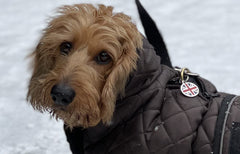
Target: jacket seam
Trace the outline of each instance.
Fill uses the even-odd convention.
[[[162,121],[166,121],[174,116],[182,113],[186,114],[185,111],[187,111],[191,110],[195,108],[199,108],[203,106],[196,106],[198,107],[193,107],[188,109],[184,111],[184,110],[178,112],[174,114],[169,116]],[[189,121],[189,117],[188,120]],[[181,107],[181,109],[182,109],[182,108]],[[191,122],[189,122],[189,123],[190,123]]]
[[[194,133],[191,133],[191,134],[181,139],[176,142],[169,144],[164,147],[160,147],[162,148],[155,151],[161,150],[160,151],[166,150],[165,149],[175,145],[176,144],[180,143],[181,142],[187,138],[188,138],[192,137]]]
[[[184,110],[184,108],[180,104],[178,100],[176,100],[178,106],[180,107],[184,114],[185,114],[186,117],[187,117],[188,122],[189,126],[190,126],[191,130],[193,132],[193,129],[191,123],[190,123],[190,119],[187,114],[186,111],[190,110],[188,109],[188,110]],[[201,106],[198,106],[198,107],[202,107],[202,105]],[[195,108],[195,107],[194,107]],[[197,107],[196,108],[197,108]],[[192,109],[193,109],[193,108]]]
[[[143,114],[144,110],[144,107],[142,107],[142,114],[141,112],[142,119],[141,117],[142,122],[142,126],[144,138],[145,143],[148,151],[150,152],[150,150],[147,140],[146,134],[146,130],[144,130],[144,118]],[[140,95],[139,94],[140,100],[142,100],[142,96]]]
[[[194,151],[198,151],[202,149],[204,147],[208,145],[210,145],[211,148],[211,144],[210,143],[206,143],[204,144],[199,148],[198,149],[194,149]]]

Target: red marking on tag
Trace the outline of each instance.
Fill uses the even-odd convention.
[[[188,82],[183,82],[181,86],[181,89],[180,89],[183,95],[187,96],[188,97],[194,97],[198,95],[199,93],[199,88],[194,83]]]

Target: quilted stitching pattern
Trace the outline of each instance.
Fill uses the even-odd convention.
[[[135,72],[131,77],[126,89],[126,97],[117,104],[112,124],[107,127],[101,125],[88,130],[84,137],[85,150],[85,154],[172,154],[203,154],[212,152],[211,148],[214,138],[214,131],[218,113],[222,100],[226,94],[218,93],[220,96],[214,98],[210,101],[206,100],[199,96],[192,98],[188,98],[182,95],[179,89],[174,89],[166,88],[167,82],[174,77],[177,73],[173,70],[164,66],[159,67],[160,62],[159,58],[156,58],[155,53],[152,48],[148,48],[148,43],[143,52],[139,51],[141,59],[138,63],[139,72]],[[224,144],[224,154],[227,154],[229,139],[231,128],[231,124],[234,120],[240,122],[240,97],[234,103],[228,120]],[[211,83],[206,80],[201,78],[201,79],[209,93],[217,93],[215,88]]]
[[[159,120],[155,127],[158,128],[156,132],[153,131],[150,138],[148,136],[147,140],[149,140],[149,145],[150,149],[156,149],[151,152],[154,153],[165,153],[164,150],[169,153],[172,149],[174,153],[174,147],[178,147],[178,145],[184,146],[183,145],[187,143],[191,143],[196,135],[196,130],[198,126],[201,121],[203,114],[207,111],[206,105],[207,103],[198,97],[194,98],[187,98],[181,94],[179,89],[174,90],[167,90],[163,105],[160,113],[158,110],[158,117],[155,116],[155,120],[157,117]],[[144,110],[148,111],[148,106],[146,106]],[[186,150],[192,149],[189,146]],[[178,149],[175,149],[177,153],[179,153]],[[154,129],[152,125],[151,127],[152,131]],[[147,121],[142,122],[147,124]],[[154,142],[158,140],[157,144]],[[184,148],[181,147],[181,149],[185,149]],[[186,152],[188,151],[183,151]]]
[[[211,102],[207,102],[200,97],[188,98],[182,95],[179,89],[173,89],[155,88],[160,86],[155,85],[147,92],[142,92],[146,95],[137,94],[138,100],[145,102],[155,102],[153,103],[146,103],[143,107],[139,108],[131,119],[123,123],[125,124],[113,131],[122,133],[114,136],[115,142],[107,143],[103,143],[109,146],[107,154],[126,154],[130,153],[145,154],[197,154],[210,153],[214,137],[214,131],[218,113],[222,100],[226,94],[221,94],[221,96],[214,98]],[[232,108],[232,112],[240,112],[240,103],[235,102],[236,105]],[[231,126],[228,126],[228,129],[226,130],[227,138],[229,137]],[[227,151],[228,143],[227,142],[224,149],[225,154]],[[230,121],[237,118],[230,115]],[[240,115],[238,119],[240,122]],[[225,142],[230,140],[228,138]],[[131,103],[129,107],[133,105]]]
[[[203,119],[203,120],[197,131],[197,137],[193,145],[194,149],[194,153],[199,154],[203,152],[209,153],[212,151],[211,146],[213,145],[211,145],[213,141],[215,125],[212,124],[216,123],[218,113],[218,109],[220,106],[216,100],[213,100],[212,104],[209,108],[208,111]]]

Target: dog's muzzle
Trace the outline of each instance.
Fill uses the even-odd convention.
[[[61,84],[57,84],[52,87],[51,94],[52,99],[56,105],[66,106],[70,104],[73,100],[75,96],[75,91],[69,86],[65,84],[59,83]]]

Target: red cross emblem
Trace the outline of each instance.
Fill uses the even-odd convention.
[[[199,89],[194,83],[188,82],[183,82],[181,86],[181,90],[182,94],[183,94],[188,97],[194,97],[198,95],[199,93]]]

